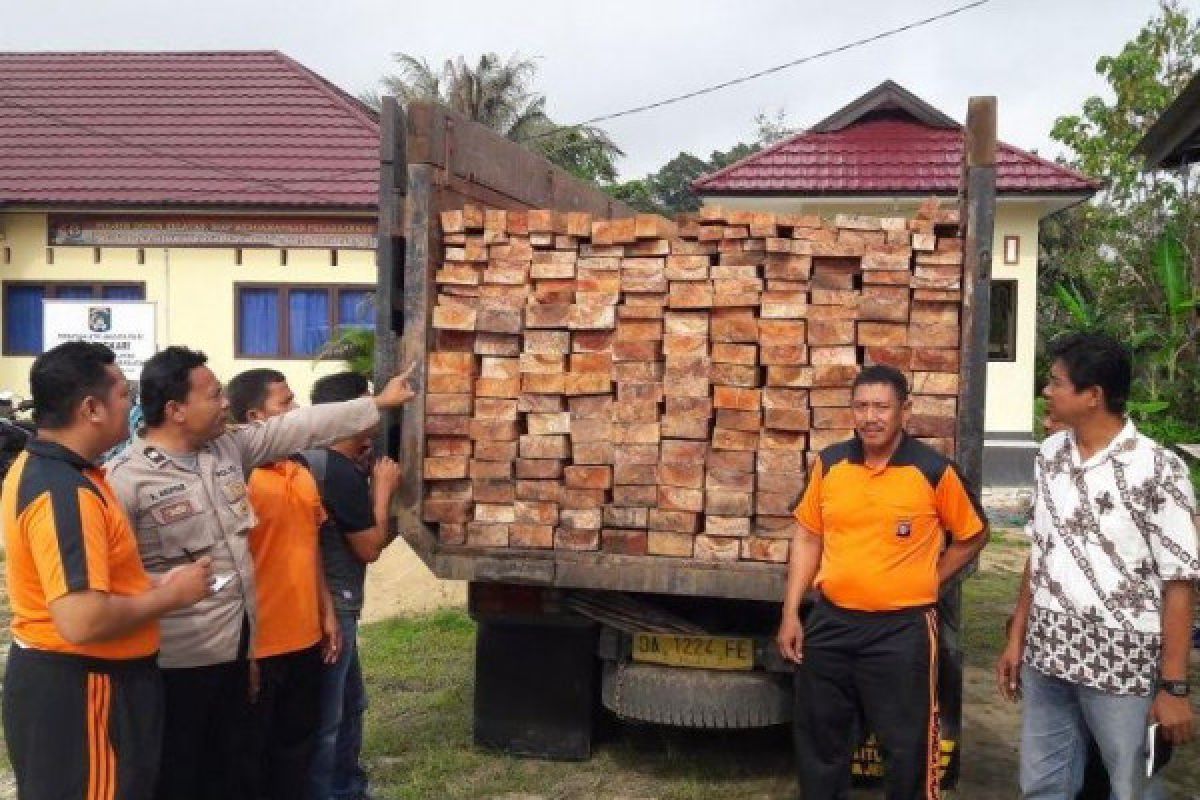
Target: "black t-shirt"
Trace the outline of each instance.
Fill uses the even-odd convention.
[[[366,564],[356,556],[346,540],[347,535],[361,532],[374,526],[375,522],[367,473],[348,457],[334,450],[327,450],[326,476],[320,483],[322,501],[329,519],[322,525],[320,543],[323,567],[336,612],[360,613],[363,604]]]

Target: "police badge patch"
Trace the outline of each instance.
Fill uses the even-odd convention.
[[[897,521],[896,535],[901,538],[906,538],[910,536],[912,532],[912,521],[907,519]]]

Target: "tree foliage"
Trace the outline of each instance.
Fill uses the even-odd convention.
[[[537,73],[537,63],[514,53],[505,61],[496,53],[483,53],[472,66],[462,55],[434,67],[426,59],[399,52],[393,56],[398,70],[380,78],[380,91],[365,92],[360,99],[378,109],[380,94],[393,94],[404,105],[417,101],[436,102],[492,129],[508,138],[522,143],[583,180],[609,183],[616,179],[616,160],[625,154],[606,132],[594,126],[559,126],[546,114],[546,97],[533,89]]]
[[[1106,96],[1087,97],[1078,113],[1058,118],[1050,135],[1071,149],[1068,164],[1105,184],[1095,200],[1048,219],[1042,229],[1039,324],[1044,341],[1067,329],[1090,328],[1108,330],[1134,347],[1136,368],[1135,395],[1141,410],[1174,415],[1193,424],[1200,421],[1196,343],[1200,331],[1195,310],[1198,285],[1196,259],[1200,249],[1195,169],[1166,172],[1145,171],[1142,159],[1133,152],[1138,143],[1200,67],[1200,24],[1174,0],[1161,0],[1157,13],[1117,54],[1100,58],[1095,67],[1108,86]]]
[[[706,160],[686,151],[680,152],[657,171],[642,178],[611,186],[608,191],[623,201],[628,196],[636,197],[643,205],[634,205],[640,210],[655,211],[669,214],[698,210],[701,204],[699,197],[692,191],[691,182],[705,175],[726,167],[759,151],[795,133],[794,129],[787,125],[786,115],[782,109],[772,114],[762,112],[755,117],[755,136],[750,143],[740,142],[723,151],[712,151]]]

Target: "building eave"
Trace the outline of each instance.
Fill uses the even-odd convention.
[[[1144,157],[1146,169],[1153,170],[1173,168],[1200,160],[1200,74],[1196,74],[1135,147],[1133,153]]]

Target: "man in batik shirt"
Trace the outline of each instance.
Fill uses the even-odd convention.
[[[1107,335],[1074,333],[1052,344],[1050,377],[1045,390],[1049,413],[1067,429],[1046,438],[1036,458],[1034,507],[1026,530],[1033,541],[1008,642],[996,668],[1001,693],[1012,699],[1025,695],[1020,777],[1022,798],[1073,798],[1082,780],[1087,735],[1094,737],[1109,775],[1115,800],[1139,800],[1146,797],[1145,743],[1148,723],[1159,723],[1164,741],[1178,746],[1191,739],[1193,723],[1187,674],[1194,582],[1200,579],[1194,497],[1187,468],[1179,458],[1143,435],[1124,417],[1132,377],[1129,351]]]

